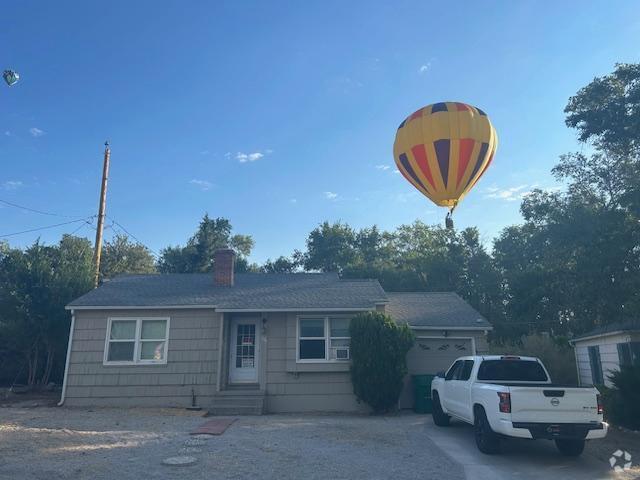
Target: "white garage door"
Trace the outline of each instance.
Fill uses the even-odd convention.
[[[405,385],[400,400],[400,404],[401,408],[413,408],[413,388],[411,375],[428,374],[433,375],[440,371],[445,371],[458,357],[472,355],[474,354],[471,339],[441,338],[434,339],[430,338],[423,338],[417,337],[414,345],[407,355],[408,376],[405,379]]]

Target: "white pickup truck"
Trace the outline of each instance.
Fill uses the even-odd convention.
[[[480,451],[487,454],[499,453],[501,437],[511,437],[534,439],[553,439],[560,452],[569,456],[581,455],[587,440],[606,437],[608,426],[603,420],[603,409],[598,391],[593,387],[582,387],[553,385],[545,367],[536,357],[502,356],[471,356],[458,358],[445,373],[439,373],[432,382],[433,422],[439,426],[447,426],[451,417],[474,425],[475,440]]]

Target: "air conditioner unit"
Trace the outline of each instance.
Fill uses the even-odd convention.
[[[335,347],[333,348],[334,352],[334,358],[337,360],[349,360],[350,358],[350,351],[349,347]]]

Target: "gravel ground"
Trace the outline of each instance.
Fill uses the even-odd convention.
[[[452,480],[465,478],[463,468],[443,454],[427,435],[425,427],[426,417],[410,414],[384,417],[325,415],[271,415],[259,417],[241,417],[221,436],[189,436],[188,432],[206,420],[180,410],[41,408],[0,408],[0,479],[129,479],[152,478],[156,479],[191,478],[242,479],[247,478],[276,479],[379,479],[394,478],[411,479],[446,478]],[[162,460],[178,455],[194,456],[198,461],[192,466],[162,466]]]

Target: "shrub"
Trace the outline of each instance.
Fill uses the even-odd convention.
[[[565,338],[555,338],[548,335],[538,334],[530,334],[522,337],[518,340],[504,343],[492,343],[490,350],[492,354],[509,354],[538,357],[543,363],[549,372],[551,378],[554,383],[563,384],[577,384],[577,373],[575,359],[575,354]]]
[[[612,423],[636,430],[640,430],[640,366],[621,366],[620,370],[612,372],[609,376],[614,388],[607,389],[607,388],[598,387],[603,396],[606,418]]]
[[[367,312],[358,315],[350,321],[351,349],[352,361],[351,376],[355,394],[358,400],[368,404],[375,413],[384,413],[396,407],[403,387],[403,380],[407,372],[406,356],[414,341],[414,334],[407,325],[398,325],[391,317],[379,312]]]

